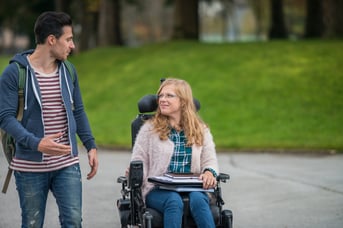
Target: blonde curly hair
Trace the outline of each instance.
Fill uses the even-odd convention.
[[[175,90],[175,94],[180,98],[181,108],[181,115],[180,126],[183,130],[187,139],[187,146],[197,145],[199,146],[203,145],[204,134],[204,130],[205,124],[200,117],[197,112],[192,93],[192,90],[189,84],[184,80],[172,78],[169,78],[162,82],[156,94],[159,95],[162,89],[166,86],[174,86]],[[152,120],[155,132],[158,133],[161,140],[167,140],[170,133],[171,129],[169,121],[169,117],[162,114],[158,107],[156,113]]]

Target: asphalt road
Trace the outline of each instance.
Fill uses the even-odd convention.
[[[343,228],[343,155],[303,155],[260,153],[218,153],[221,171],[231,175],[231,179],[227,184],[222,184],[223,196],[226,203],[224,207],[232,210],[234,214],[234,228],[304,228],[308,227],[315,228]],[[113,151],[99,150],[100,167],[97,176],[91,181],[86,180],[86,174],[89,170],[86,154],[82,153],[80,158],[83,175],[83,228],[99,228],[120,227],[118,212],[115,203],[120,196],[120,185],[116,183],[116,178],[123,173],[129,162],[131,152],[125,151]],[[13,177],[7,194],[0,193],[0,228],[20,228],[20,212],[17,194]],[[58,211],[52,196],[50,195],[48,200],[45,223],[45,227],[50,228],[59,227],[58,218]],[[0,181],[1,187],[4,180],[7,164],[1,150],[0,159]]]

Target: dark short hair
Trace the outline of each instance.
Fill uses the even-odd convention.
[[[72,22],[71,17],[67,14],[63,12],[60,12],[49,11],[42,13],[37,19],[35,23],[34,30],[35,38],[36,40],[36,44],[43,44],[46,40],[46,38],[50,35],[54,35],[57,39],[61,36],[63,35],[63,27],[66,26],[72,26]]]

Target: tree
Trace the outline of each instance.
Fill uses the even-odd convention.
[[[272,39],[280,39],[287,38],[288,35],[284,19],[283,2],[283,0],[271,0],[270,4],[271,14],[271,27],[269,33],[269,38]]]
[[[50,10],[54,10],[54,1],[36,0],[37,1],[14,0],[10,1],[1,1],[0,14],[0,30],[9,29],[13,36],[11,39],[11,44],[9,44],[8,51],[13,52],[19,51],[15,45],[15,38],[19,35],[27,35],[29,38],[30,45],[29,43],[30,48],[35,48],[35,39],[34,35],[33,28],[35,21],[40,14],[44,11]],[[3,44],[0,44],[0,49],[2,48]],[[2,35],[0,32],[0,36]]]
[[[121,25],[122,20],[121,19],[121,13],[122,9],[121,0],[114,0],[113,3],[113,17],[114,23],[113,27],[114,31],[114,39],[112,43],[113,44],[122,46],[123,45],[124,45],[122,34]]]
[[[261,40],[265,39],[266,33],[267,30],[268,32],[268,22],[267,24],[268,18],[268,13],[269,2],[265,0],[250,0],[248,1],[251,6],[255,16],[256,22],[256,36],[257,40]]]
[[[341,0],[326,0],[323,2],[324,8],[324,22],[326,29],[325,35],[328,37],[332,37],[343,38],[343,13],[342,15],[343,9],[343,1]]]
[[[115,45],[123,45],[123,42],[121,32],[121,19],[120,15],[121,9],[121,5],[120,0],[101,0],[100,3],[98,27],[98,45],[102,46]]]
[[[307,8],[306,17],[305,34],[305,38],[318,38],[323,36],[325,29],[324,25],[323,8],[323,1],[321,0],[307,0],[306,5],[307,3],[306,10]]]
[[[82,16],[80,20],[81,22],[81,28],[82,28],[80,36],[79,45],[79,50],[81,51],[88,50],[88,49],[96,47],[97,43],[97,35],[96,37],[97,31],[97,23],[98,17],[99,1],[95,1],[89,0],[86,1],[82,0],[77,0],[82,13]]]
[[[65,12],[69,14],[71,14],[70,8],[71,2],[70,0],[54,0],[55,10],[57,11],[61,11]]]
[[[199,6],[198,0],[175,0],[174,3],[174,22],[173,35],[173,39],[187,39],[198,40],[199,38],[199,23],[198,4]]]

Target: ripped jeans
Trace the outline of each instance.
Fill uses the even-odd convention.
[[[81,228],[82,214],[82,188],[80,166],[76,164],[56,171],[39,173],[31,172],[25,172],[15,171],[14,174],[16,181],[17,190],[19,195],[20,205],[22,212],[22,228],[39,228],[43,227],[45,214],[46,204],[49,191],[50,189],[56,200],[59,210],[59,219],[62,228]]]

